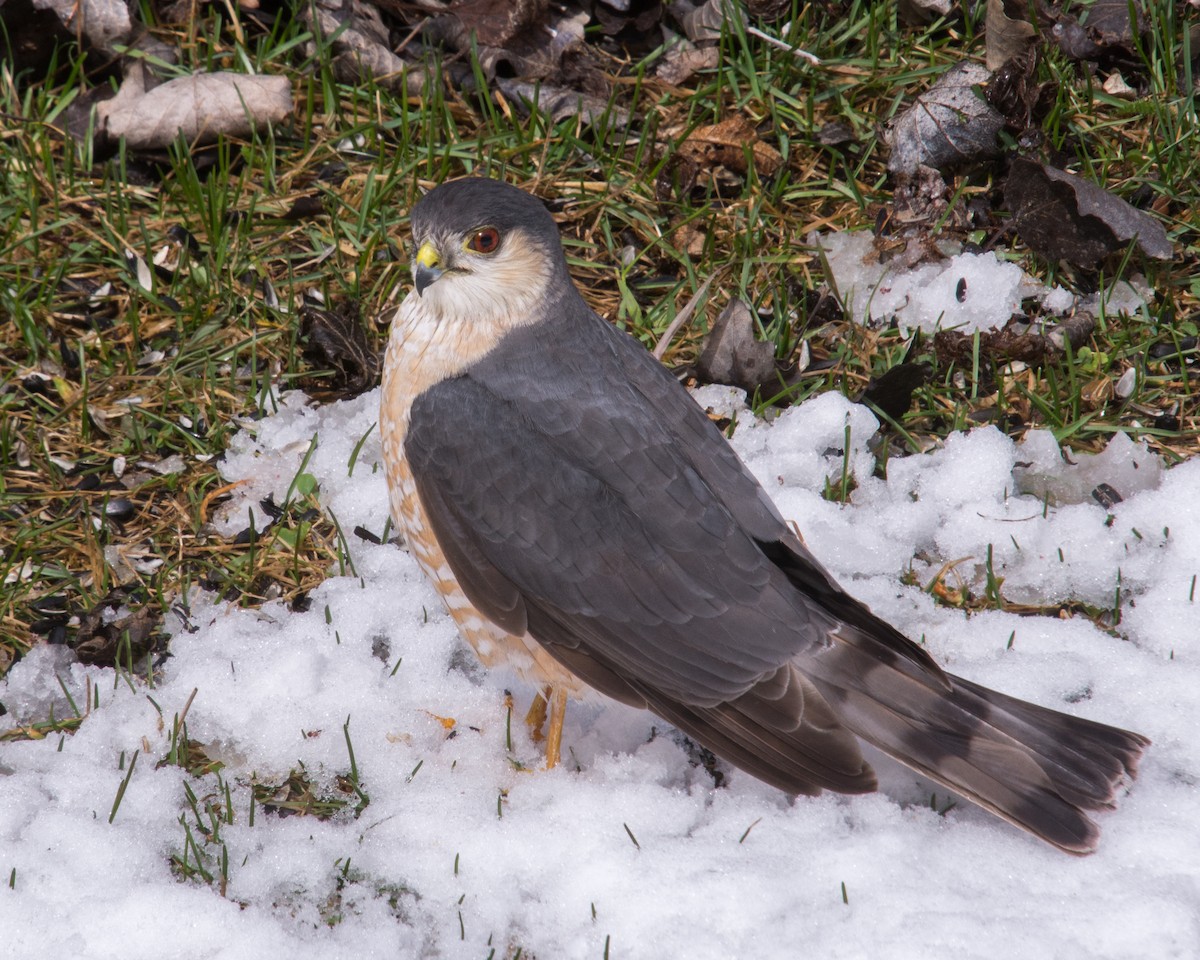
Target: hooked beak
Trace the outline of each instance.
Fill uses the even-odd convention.
[[[443,272],[440,266],[441,259],[436,249],[432,243],[426,241],[419,249],[414,259],[413,272],[415,288],[418,295],[422,295],[425,289],[441,277]]]

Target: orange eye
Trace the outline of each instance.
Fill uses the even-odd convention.
[[[491,227],[485,227],[474,232],[467,241],[466,246],[469,250],[479,253],[488,254],[495,252],[500,242],[500,235],[498,229]]]

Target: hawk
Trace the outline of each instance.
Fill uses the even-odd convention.
[[[1066,852],[1089,853],[1099,838],[1088,812],[1110,807],[1150,741],[1139,735],[1011,698],[944,672],[926,652],[841,589],[787,523],[714,425],[672,376],[635,341],[592,312],[571,280],[555,221],[536,197],[499,181],[470,177],[442,184],[412,209],[414,287],[394,316],[384,367],[380,422],[391,509],[416,560],[439,591],[460,631],[486,665],[502,661],[552,691],[546,763],[557,761],[567,697],[590,687],[626,704],[648,709],[731,764],[791,794],[872,792],[877,781],[859,746],[861,740]]]

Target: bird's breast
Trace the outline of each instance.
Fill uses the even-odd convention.
[[[382,380],[380,422],[383,459],[388,486],[391,513],[412,555],[443,600],[462,635],[486,666],[507,665],[531,683],[548,683],[577,695],[584,686],[529,636],[515,637],[485,617],[467,598],[452,571],[423,508],[404,446],[415,399],[441,381],[458,375],[484,356],[495,343],[495,337],[471,340],[424,306],[418,296],[410,293],[396,313],[386,353]]]

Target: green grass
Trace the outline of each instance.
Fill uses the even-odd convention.
[[[224,490],[215,462],[244,417],[269,412],[270,386],[337,394],[337,374],[306,353],[299,308],[315,292],[329,309],[359,310],[376,349],[384,333],[373,321],[407,284],[407,212],[422,187],[466,172],[502,176],[555,200],[574,277],[597,310],[652,346],[705,280],[717,274],[705,304],[672,342],[668,363],[694,359],[710,321],[732,295],[755,303],[781,360],[807,346],[814,364],[786,400],[833,388],[852,396],[901,359],[929,361],[936,372],[887,441],[892,451],[924,449],[953,430],[1008,415],[1093,450],[1119,430],[1148,440],[1172,460],[1195,454],[1198,417],[1192,380],[1200,287],[1194,275],[1200,155],[1190,141],[1198,119],[1183,5],[1152,4],[1153,26],[1137,67],[1149,91],[1132,102],[1107,96],[1086,70],[1051,51],[1038,66],[1037,80],[1052,85],[1053,104],[1041,129],[1047,146],[1087,176],[1126,198],[1146,190],[1182,255],[1172,264],[1142,265],[1159,297],[1141,316],[1105,320],[1083,350],[1021,373],[938,362],[929,340],[915,348],[894,330],[858,330],[840,322],[808,323],[804,295],[824,281],[819,259],[803,243],[810,230],[869,226],[891,201],[879,126],[963,56],[982,56],[982,16],[912,28],[897,22],[894,5],[851,0],[832,13],[812,4],[764,30],[821,56],[819,67],[735,28],[721,40],[721,65],[676,90],[655,80],[651,61],[603,55],[614,106],[633,118],[623,127],[613,114],[592,126],[523,115],[508,99],[431,86],[425,99],[399,97],[368,80],[350,86],[335,80],[325,44],[305,55],[307,32],[283,15],[269,33],[214,6],[199,7],[194,35],[181,45],[180,74],[199,68],[268,70],[291,78],[296,107],[291,120],[252,138],[192,153],[182,142],[152,162],[124,153],[95,158],[60,132],[70,107],[93,83],[71,46],[37,75],[0,75],[0,353],[0,673],[40,638],[75,641],[81,618],[109,596],[158,611],[158,635],[172,606],[195,584],[250,605],[272,596],[298,603],[343,557],[336,522],[299,489],[271,530],[248,543],[226,541],[208,526]],[[785,160],[780,172],[680,194],[670,188],[673,157],[690,132],[740,113]],[[1000,250],[1040,277],[1070,285],[1080,279],[1005,239]],[[965,197],[990,190],[999,168],[969,171],[957,185]],[[1139,370],[1135,396],[1119,404],[1111,389],[1130,366]],[[846,124],[854,141],[825,147],[818,135],[830,123]],[[163,267],[144,288],[125,251]],[[151,667],[126,646],[127,674],[146,677]],[[80,717],[46,720],[40,735],[74,729]],[[140,558],[121,571],[105,558],[116,548]],[[843,500],[853,489],[848,476],[827,494]],[[301,199],[314,214],[289,216]],[[144,464],[178,465],[165,475]]]

